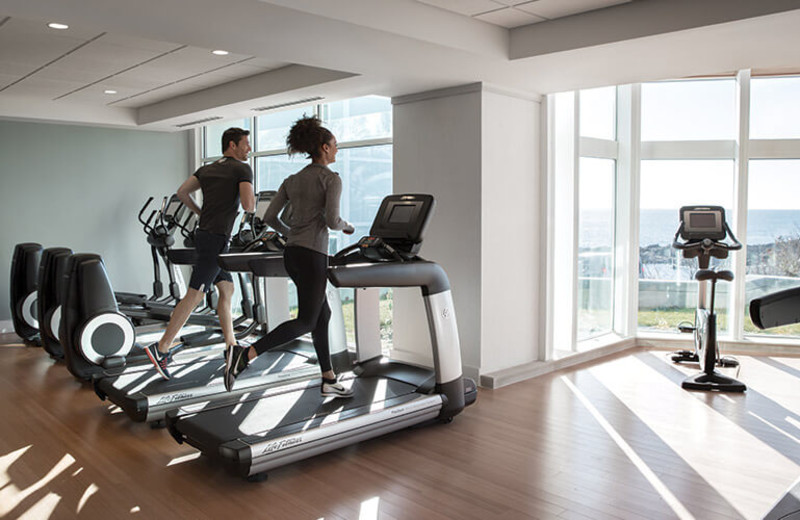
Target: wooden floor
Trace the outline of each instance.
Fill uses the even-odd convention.
[[[399,432],[271,472],[267,482],[253,484],[231,476],[201,457],[190,447],[178,445],[165,430],[152,430],[113,411],[39,349],[6,342],[0,345],[0,518],[149,518],[308,519],[562,519],[761,518],[800,475],[800,357],[741,357],[740,378],[750,386],[745,395],[693,393],[680,389],[680,381],[692,369],[670,365],[665,352],[639,350],[496,390],[480,390],[478,401],[450,424]]]

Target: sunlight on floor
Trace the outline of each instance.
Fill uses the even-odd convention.
[[[750,365],[747,375],[749,390],[743,394],[711,392],[689,392],[680,388],[681,375],[697,373],[697,367],[690,365],[674,365],[662,353],[654,352],[621,359],[613,364],[604,364],[591,368],[585,375],[587,384],[592,380],[603,386],[608,395],[604,397],[609,407],[619,404],[624,417],[645,429],[629,440],[642,442],[646,439],[670,453],[669,464],[683,467],[702,486],[734,515],[746,518],[760,518],[773,500],[764,497],[781,494],[785,488],[780,479],[796,476],[798,467],[791,455],[792,445],[797,446],[797,434],[787,421],[777,420],[780,404],[766,395],[764,381],[772,382],[778,377],[774,372],[757,371],[758,366]],[[670,483],[670,488],[692,513],[699,516],[700,505],[694,497],[676,484]],[[641,452],[641,456],[660,477],[667,479],[666,461],[656,462],[648,452]],[[742,474],[739,469],[744,459],[758,460],[761,467]],[[765,432],[767,428],[784,439],[791,438],[790,445],[781,450],[779,441]],[[601,403],[601,397],[587,393],[592,403]],[[576,383],[584,391],[591,387]],[[779,397],[780,391],[773,389],[772,393]],[[743,487],[757,492],[742,492]],[[749,446],[745,452],[741,446]]]
[[[604,417],[581,391],[565,376],[561,376],[561,380],[572,392],[598,422],[601,426],[640,472],[660,495],[680,519],[693,519],[695,518],[669,490],[666,486]]]
[[[48,518],[52,515],[61,499],[60,495],[50,492],[39,500],[24,513],[18,517],[21,520],[39,520]]]
[[[62,458],[42,479],[23,490],[18,489],[11,479],[9,471],[13,464],[33,446],[30,445],[0,457],[0,484],[4,485],[0,491],[0,517],[4,517],[28,497],[48,484],[75,462],[74,458],[66,453]],[[39,508],[45,509],[51,505],[50,513],[61,498],[51,492],[30,509]],[[37,515],[30,518],[46,518],[49,513],[41,516]]]
[[[192,453],[182,456],[174,458],[167,464],[167,468],[168,467],[191,461],[197,459],[201,456],[201,452],[197,451],[199,452]]]
[[[378,518],[379,506],[380,498],[376,496],[361,503],[361,507],[359,515],[359,520],[377,520]]]
[[[100,489],[92,482],[87,488],[79,501],[77,508],[76,513],[80,513],[82,509],[85,505],[89,498]]]
[[[747,413],[752,416],[766,425],[780,433],[790,439],[796,443],[800,444],[800,439],[794,436],[790,433],[782,429],[756,414],[751,411]],[[788,416],[787,419],[791,419]]]

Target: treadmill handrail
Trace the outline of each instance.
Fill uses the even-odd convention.
[[[341,266],[333,266],[328,268],[328,276],[334,286],[341,287],[420,287],[424,296],[445,292],[450,290],[449,280],[443,268],[435,262],[421,260],[401,263],[364,263]]]

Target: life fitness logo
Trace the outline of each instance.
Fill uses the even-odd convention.
[[[451,313],[449,308],[445,307],[441,312],[441,315],[443,319],[448,319]]]
[[[293,437],[295,438],[286,439],[278,441],[272,442],[265,446],[261,453],[264,454],[271,453],[285,449],[302,443],[302,437]]]

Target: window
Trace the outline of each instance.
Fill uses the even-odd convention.
[[[609,140],[616,140],[616,86],[586,90],[580,91],[580,136]]]
[[[579,206],[578,275],[577,300],[578,309],[577,338],[579,340],[610,332],[613,327],[614,281],[614,256],[615,161],[609,159],[581,158],[579,176]]]
[[[779,139],[800,138],[800,84],[800,77],[782,77],[780,78],[754,78],[751,83],[750,139]]]
[[[257,128],[257,136],[254,147],[255,152],[286,151],[286,139],[289,129],[295,121],[305,116],[313,116],[316,112],[315,107],[303,107],[259,116],[256,118]]]
[[[331,103],[325,106],[325,119],[330,130],[336,135],[339,142],[363,141],[368,139],[391,138],[392,129],[391,105],[387,97],[367,96],[369,97],[358,98]]]
[[[286,154],[256,157],[256,168],[258,172],[257,191],[272,190],[277,190],[285,178],[296,172],[309,162],[304,157],[296,155],[291,157]]]
[[[685,321],[693,323],[697,297],[697,283],[693,277],[697,268],[697,259],[685,259],[671,245],[679,224],[679,208],[688,205],[719,205],[726,208],[726,218],[730,225],[734,216],[731,211],[733,204],[733,161],[717,160],[646,160],[641,163],[641,189],[639,223],[639,305],[638,320],[640,329],[676,332],[679,323]],[[721,283],[717,285],[715,310],[718,315],[718,330],[722,332],[728,327],[725,317],[730,284]],[[730,258],[723,261],[712,259],[711,265],[730,269]]]
[[[759,348],[765,335],[800,348],[800,323],[762,331],[755,328],[748,314],[752,299],[784,289],[800,287],[800,163],[800,76],[751,78],[751,71],[743,70],[734,77],[668,81],[562,93],[548,97],[548,196],[548,224],[553,231],[548,237],[549,326],[554,332],[548,343],[548,358],[585,350],[584,344],[602,344],[593,337],[609,330],[626,336],[676,333],[679,322],[693,323],[698,294],[697,259],[686,259],[671,246],[679,221],[679,208],[689,205],[719,205],[725,208],[728,227],[746,247],[723,260],[711,259],[711,268],[733,270],[734,281],[717,283],[715,304],[719,336],[727,341],[743,341],[746,336],[759,335],[748,347]]]
[[[736,83],[732,78],[721,80],[706,80],[648,83],[641,86],[641,107],[641,141],[683,141],[735,139],[737,135],[736,110]]]
[[[749,170],[749,180],[747,235],[746,302],[776,291],[800,286],[800,200],[797,196],[800,191],[800,159],[790,160],[751,160]],[[800,323],[762,331],[756,328],[749,319],[749,313],[746,307],[744,332],[750,334],[774,334],[800,336]]]
[[[222,135],[226,129],[233,127],[237,127],[249,130],[252,128],[250,119],[241,119],[218,123],[204,127],[203,152],[203,158],[208,159],[217,157],[221,157],[224,151],[221,148],[221,143]]]

